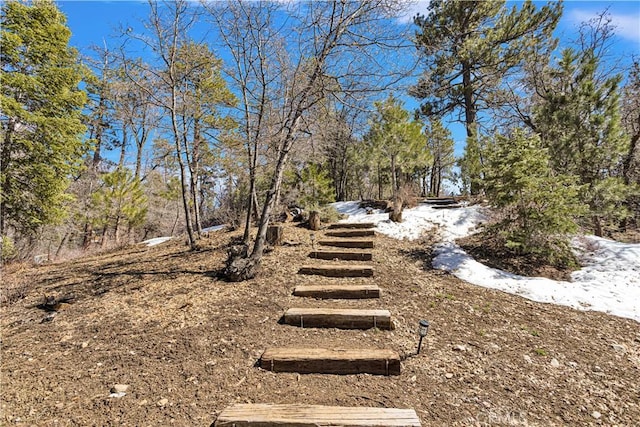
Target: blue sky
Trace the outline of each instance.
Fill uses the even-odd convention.
[[[118,32],[119,27],[137,26],[140,20],[147,16],[148,6],[146,1],[86,1],[65,0],[56,2],[68,19],[68,24],[72,32],[71,44],[86,54],[88,46],[95,45],[102,46],[104,41],[113,47],[117,41],[110,41]],[[555,35],[560,38],[562,44],[566,44],[576,37],[578,29],[581,23],[597,16],[597,14],[607,9],[616,28],[616,33],[610,59],[624,62],[631,61],[632,55],[640,56],[640,1],[569,1],[564,2],[564,12]],[[428,4],[426,1],[412,1],[405,16],[398,19],[398,24],[409,23],[417,12],[426,13]],[[450,126],[456,143],[456,155],[461,155],[465,137],[464,129],[456,124]],[[414,108],[418,105],[416,101],[407,98],[406,108]],[[542,6],[547,2],[535,2]]]

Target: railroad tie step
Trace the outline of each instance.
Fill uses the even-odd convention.
[[[321,240],[317,243],[322,246],[327,246],[349,248],[356,248],[365,249],[374,248],[374,241],[370,239],[354,238],[348,239],[329,239]]]
[[[289,325],[310,328],[328,328],[351,329],[368,329],[375,328],[383,330],[391,330],[395,328],[391,319],[391,315],[388,310],[374,309],[351,309],[315,308],[290,308],[284,312],[282,319],[283,323]]]
[[[327,260],[344,260],[367,261],[372,261],[372,253],[367,251],[354,250],[350,251],[344,251],[334,250],[330,251],[326,250],[324,251],[312,251],[309,255],[310,258],[320,259]]]
[[[293,295],[301,297],[308,297],[322,299],[357,299],[380,298],[381,291],[378,285],[299,285],[294,288]]]
[[[421,427],[420,421],[414,409],[361,407],[345,407],[290,404],[235,404],[224,409],[219,415],[213,427],[286,427],[294,426],[301,427],[334,426],[357,427]]]
[[[367,373],[374,375],[400,375],[400,355],[393,350],[385,349],[335,349],[313,348],[268,348],[262,355],[260,361],[260,368],[275,372],[294,372],[304,374],[318,373],[325,374],[338,374],[342,375]]]
[[[372,277],[374,273],[373,267],[365,265],[310,265],[301,267],[298,273],[308,275],[318,275],[328,277]]]
[[[376,224],[370,223],[334,223],[329,225],[328,229],[367,229],[374,228]]]
[[[324,234],[327,236],[334,237],[341,237],[345,238],[354,237],[364,237],[375,236],[374,230],[370,229],[348,229],[346,230],[342,230],[328,231]]]

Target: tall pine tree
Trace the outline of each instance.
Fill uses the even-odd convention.
[[[483,161],[479,144],[478,115],[482,110],[496,106],[500,101],[498,87],[509,74],[519,67],[530,51],[551,40],[551,34],[558,22],[562,9],[561,3],[557,2],[538,9],[528,0],[521,5],[507,8],[504,0],[468,1],[455,1],[433,0],[429,3],[427,16],[419,15],[414,20],[419,29],[416,38],[416,45],[424,60],[425,70],[417,85],[412,90],[412,94],[423,101],[421,113],[428,116],[439,116],[458,111],[467,131],[467,149],[465,153],[465,170],[469,175],[472,195],[481,191],[478,185]]]
[[[2,5],[1,27],[0,84],[1,91],[0,178],[0,234],[4,237],[14,233],[28,234],[36,230],[42,225],[58,221],[64,214],[65,191],[68,185],[70,176],[78,170],[85,146],[81,137],[85,130],[81,120],[81,110],[86,101],[86,94],[78,87],[85,71],[78,63],[76,51],[69,47],[70,32],[64,16],[50,0],[35,0],[27,4],[17,1],[8,1]]]
[[[621,79],[620,75],[611,76],[600,82],[596,77],[600,60],[593,50],[579,53],[571,49],[565,49],[556,67],[550,67],[546,79],[546,90],[537,92],[540,97],[534,110],[535,129],[540,134],[543,143],[549,150],[554,170],[561,173],[575,175],[583,186],[582,199],[589,206],[593,230],[599,236],[603,234],[603,226],[610,221],[624,218],[627,214],[623,203],[633,189],[624,183],[623,164],[628,153],[629,141],[623,131],[621,122],[619,86]]]

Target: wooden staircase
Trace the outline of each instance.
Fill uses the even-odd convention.
[[[225,409],[218,417],[215,426],[253,427],[284,426],[359,426],[417,427],[421,424],[413,409],[354,407],[340,407],[309,405],[236,404]],[[389,376],[401,374],[400,354],[392,349],[368,348],[335,349],[327,348],[274,347],[265,349],[259,361],[259,366],[263,369],[274,372],[293,372],[301,374],[330,374],[339,375],[366,374]],[[366,264],[353,265],[342,263],[307,264],[299,269],[298,274],[325,277],[324,282],[311,285],[298,285],[293,290],[293,296],[305,298],[328,299],[367,299],[380,297],[381,289],[374,283],[361,284],[325,282],[337,278],[370,278],[374,276],[373,266]],[[394,326],[390,312],[384,309],[332,308],[288,308],[280,319],[283,324],[306,328],[368,329],[392,330]],[[333,238],[318,241],[321,246],[346,248],[341,250],[314,250],[309,254],[310,259],[365,262],[372,260],[372,252],[361,250],[373,248],[374,223],[339,223],[330,225],[324,234]]]

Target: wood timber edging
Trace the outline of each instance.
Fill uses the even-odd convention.
[[[373,277],[374,271],[372,266],[362,265],[328,265],[312,265],[304,266],[299,269],[298,274],[313,275],[318,275],[328,277]]]
[[[376,224],[370,223],[333,223],[328,226],[328,229],[365,229],[374,228]]]
[[[420,421],[415,411],[410,409],[363,407],[346,407],[311,405],[287,404],[235,404],[222,410],[213,427],[292,427],[315,427],[319,426],[332,427],[336,426],[353,427],[421,427]]]
[[[268,348],[262,355],[260,361],[260,367],[266,370],[277,372],[318,373],[347,375],[365,373],[376,375],[400,375],[401,366],[399,354],[393,350],[385,349],[333,349],[311,348]]]
[[[294,296],[315,298],[322,299],[355,299],[380,298],[381,290],[378,285],[350,285],[300,285],[295,287],[293,291]]]
[[[373,240],[369,239],[357,239],[327,239],[319,241],[318,244],[322,246],[328,246],[350,248],[359,248],[363,249],[374,248],[374,244]]]
[[[391,315],[388,310],[372,309],[349,309],[313,308],[290,308],[284,312],[282,319],[284,324],[301,327],[322,328],[359,329],[368,329],[375,328],[383,330],[391,330],[395,328],[391,319]]]
[[[327,260],[335,260],[333,259],[344,260],[367,261],[372,261],[372,253],[367,251],[361,251],[357,250],[353,251],[323,251],[313,250],[309,255],[310,258],[313,258]]]

